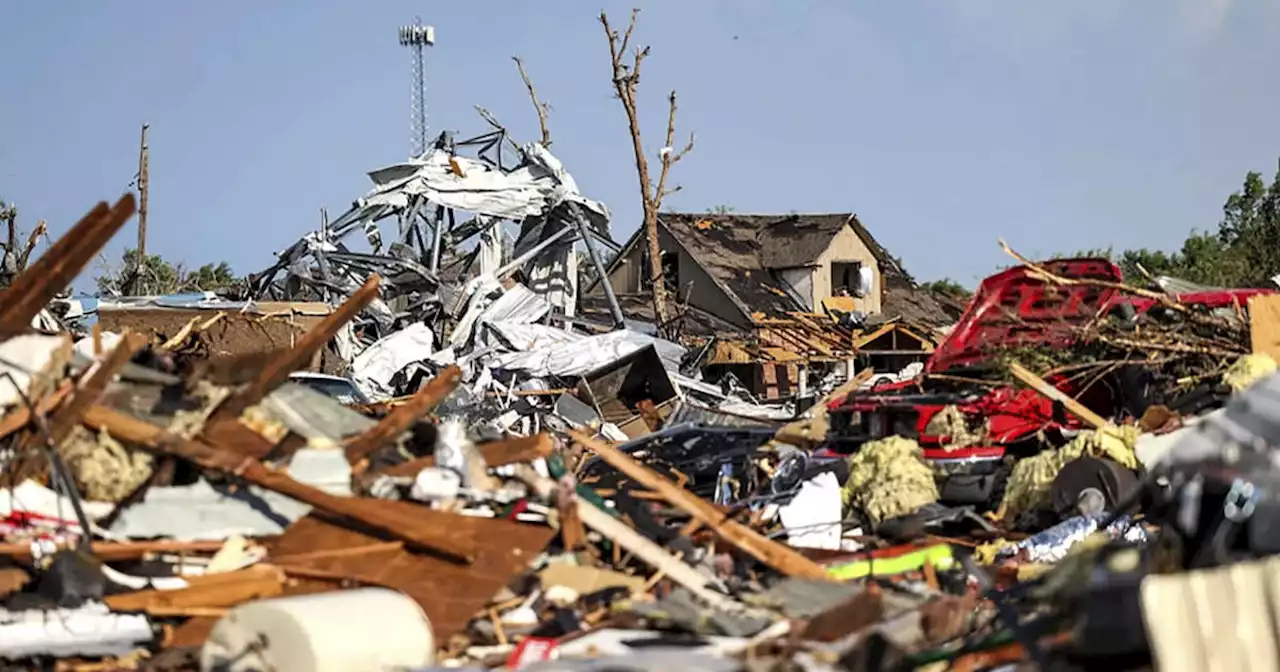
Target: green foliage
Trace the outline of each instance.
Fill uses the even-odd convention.
[[[706,210],[708,214],[723,215],[731,214],[735,211],[734,207],[726,205],[717,205]]]
[[[180,264],[172,264],[158,255],[147,255],[141,269],[138,268],[138,252],[134,249],[125,249],[119,269],[104,273],[96,278],[97,290],[104,295],[130,294],[135,295],[158,295],[204,291],[230,291],[242,285],[243,279],[235,276],[228,262],[202,265],[193,271],[188,271]]]
[[[953,296],[958,297],[969,297],[972,293],[970,290],[950,278],[943,278],[941,279],[928,282],[922,284],[921,288],[928,292]]]
[[[1086,251],[1070,256],[1104,256],[1116,262],[1128,282],[1138,284],[1145,283],[1148,276],[1169,275],[1200,284],[1225,287],[1273,287],[1270,278],[1280,273],[1280,169],[1268,186],[1259,172],[1248,172],[1241,189],[1229,196],[1223,207],[1223,215],[1216,232],[1191,231],[1179,250],[1172,252],[1143,248],[1116,253],[1111,249]]]

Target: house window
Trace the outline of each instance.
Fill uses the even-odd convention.
[[[833,262],[831,266],[831,291],[833,296],[862,296],[861,270],[862,264],[858,262]]]
[[[668,291],[675,291],[679,286],[678,260],[679,256],[677,252],[664,250],[661,254],[661,261],[664,283]],[[651,268],[647,249],[642,256],[642,266],[640,270],[641,287],[644,291],[652,289]]]

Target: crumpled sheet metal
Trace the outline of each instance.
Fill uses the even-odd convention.
[[[342,229],[371,218],[384,216],[408,207],[413,197],[421,195],[437,205],[487,216],[516,220],[543,215],[563,203],[575,203],[583,207],[593,225],[602,230],[609,218],[608,208],[602,203],[583,197],[571,176],[556,157],[538,143],[529,143],[521,147],[524,163],[514,170],[503,171],[483,161],[450,153],[446,148],[434,148],[422,156],[368,173],[375,187],[348,212],[332,224],[333,229]]]
[[[1028,561],[1035,563],[1056,563],[1065,558],[1072,548],[1099,530],[1099,524],[1110,515],[1105,513],[1073,517],[1019,542],[1002,547],[996,553],[996,557],[1009,557],[1024,551]],[[1101,531],[1112,539],[1122,539],[1131,543],[1146,543],[1149,539],[1146,529],[1127,516],[1121,516]]]
[[[670,370],[676,370],[686,351],[684,347],[674,343],[628,330],[619,330],[614,332],[581,338],[575,341],[556,344],[530,352],[508,353],[495,356],[492,361],[493,367],[513,371],[525,371],[535,375],[551,375],[565,377],[582,375],[618,360],[650,345],[654,346],[665,367]]]
[[[477,289],[465,314],[455,327],[449,343],[457,349],[474,342],[476,332],[490,322],[500,322],[518,324],[532,324],[550,312],[550,305],[545,297],[536,294],[523,285],[517,283],[490,302],[486,301],[483,287]],[[492,283],[496,289],[496,283]]]
[[[375,342],[354,358],[350,368],[352,379],[365,395],[376,401],[391,397],[394,393],[391,382],[395,375],[412,363],[426,360],[434,353],[435,335],[424,323],[414,323]]]
[[[895,436],[864,443],[849,460],[850,475],[843,490],[844,502],[861,510],[874,525],[891,518],[914,513],[922,507],[937,501],[940,495],[931,468],[923,461],[920,446],[913,440]]]

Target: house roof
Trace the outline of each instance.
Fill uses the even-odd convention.
[[[929,292],[919,287],[908,274],[895,266],[895,269],[882,269],[883,289],[881,304],[881,313],[886,319],[899,318],[906,322],[936,327],[952,324],[955,320],[950,312]]]
[[[791,293],[787,284],[778,275],[777,270],[812,265],[845,225],[851,227],[878,262],[884,281],[882,311],[885,318],[901,317],[914,323],[939,325],[952,323],[946,312],[927,292],[920,289],[897,261],[871,235],[853,213],[761,215],[694,213],[660,213],[658,222],[703,268],[748,317],[756,313],[771,315],[808,310]],[[642,227],[624,247],[619,259],[638,241],[642,233]]]
[[[658,221],[731,297],[748,316],[755,312],[774,313],[803,310],[803,306],[787,292],[786,283],[765,268],[761,253],[761,236],[766,224],[776,222],[786,217],[769,216],[661,213]]]

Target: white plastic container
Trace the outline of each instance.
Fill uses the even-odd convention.
[[[254,670],[277,670],[281,672],[380,672],[396,668],[418,668],[434,664],[436,645],[430,622],[417,603],[401,593],[381,588],[361,589],[256,601],[234,608],[215,625],[201,652],[200,662],[202,671],[247,672]]]

